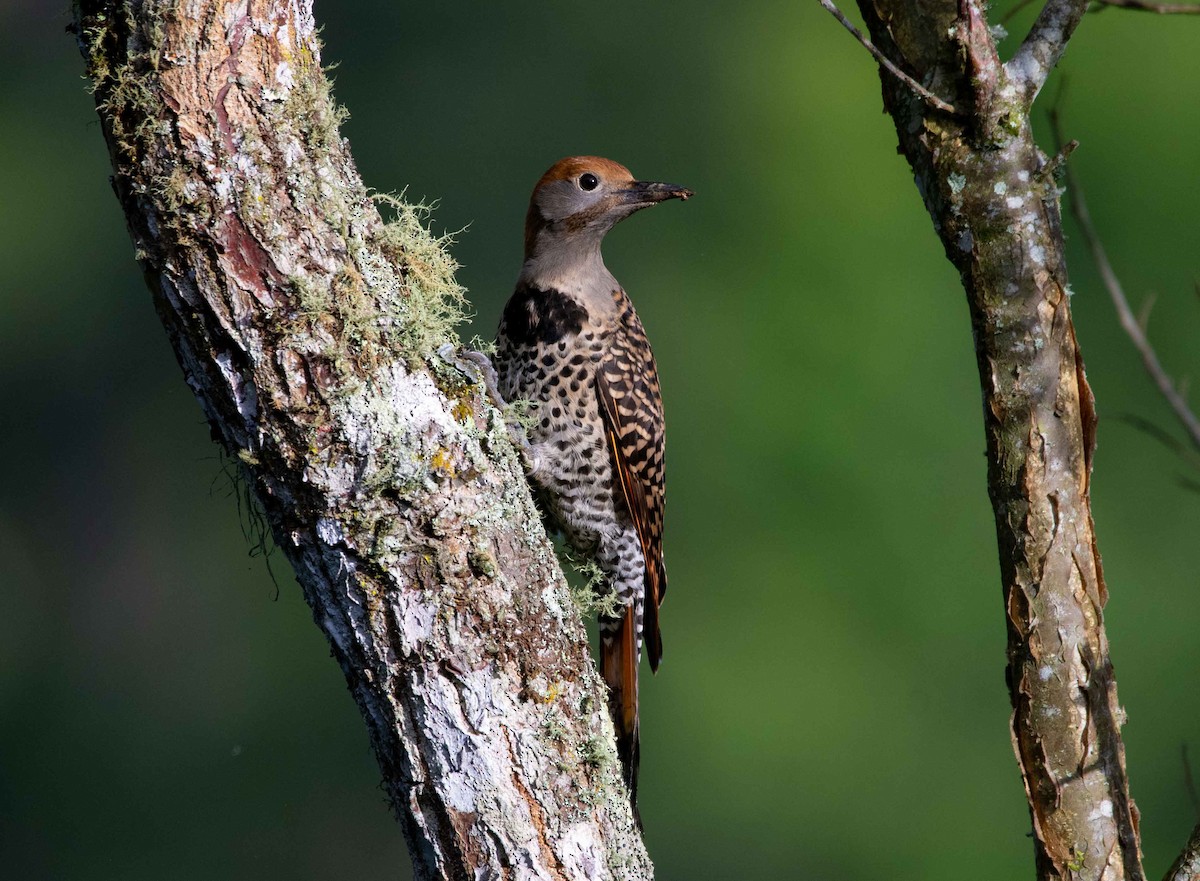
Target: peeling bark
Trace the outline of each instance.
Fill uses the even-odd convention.
[[[540,523],[502,419],[471,374],[441,344],[454,341],[452,327],[458,292],[442,243],[428,236],[412,207],[396,202],[397,220],[384,224],[338,132],[339,112],[330,99],[309,0],[80,1],[75,24],[114,167],[113,182],[154,300],[184,372],[218,439],[244,470],[363,714],[392,805],[403,824],[418,878],[642,879],[653,875],[617,767],[602,683],[596,675],[584,630]]]
[[[1089,485],[1096,419],[1071,318],[1057,184],[1030,128],[1029,106],[1082,14],[1082,3],[1050,1],[1013,63],[1001,63],[982,5],[975,0],[858,0],[873,42],[916,80],[960,112],[940,112],[890,74],[881,73],[885,109],[894,117],[900,144],[949,259],[960,272],[969,305],[983,395],[989,490],[995,513],[1008,633],[1007,679],[1013,708],[1012,740],[1029,798],[1039,879],[1143,879],[1136,811],[1129,794],[1120,728],[1123,721],[1102,616],[1106,593],[1090,510]]]

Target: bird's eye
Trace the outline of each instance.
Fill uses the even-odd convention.
[[[583,173],[578,180],[580,188],[586,191],[593,191],[599,184],[599,180],[597,176],[591,173]]]

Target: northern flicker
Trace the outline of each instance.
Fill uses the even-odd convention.
[[[656,364],[644,330],[627,294],[605,266],[601,254],[602,239],[615,224],[641,209],[669,199],[689,199],[692,191],[670,184],[635,180],[626,168],[605,158],[587,156],[562,159],[544,174],[533,191],[525,226],[525,259],[514,293],[508,302],[499,327],[496,367],[500,391],[505,400],[526,399],[535,405],[530,430],[530,477],[545,512],[575,552],[596,562],[623,610],[600,620],[601,664],[625,777],[635,809],[639,752],[638,670],[644,634],[650,668],[656,671],[662,655],[658,611],[666,590],[663,539],[665,426]]]

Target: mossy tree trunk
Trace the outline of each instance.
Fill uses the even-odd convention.
[[[414,207],[393,201],[394,221],[385,224],[354,169],[322,68],[310,0],[79,1],[75,22],[136,253],[183,371],[222,446],[241,463],[359,705],[419,878],[644,879],[653,875],[616,767],[602,684],[595,674],[584,630],[534,508],[503,421],[471,374],[447,349],[461,296],[442,242],[430,237]]]
[[[893,116],[901,145],[948,258],[960,272],[970,309],[983,395],[989,490],[995,513],[1008,636],[1008,681],[1013,709],[1012,740],[1029,798],[1039,879],[1142,879],[1138,816],[1129,794],[1120,728],[1123,721],[1102,616],[1106,595],[1088,496],[1096,417],[1072,323],[1057,186],[1051,161],[1036,145],[1029,122],[1032,103],[1084,12],[1087,2],[1048,2],[1015,58],[1002,64],[980,0],[859,0],[859,7],[876,47],[953,109],[940,110],[890,73],[881,72],[885,110]]]

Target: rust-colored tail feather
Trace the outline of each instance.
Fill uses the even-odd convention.
[[[638,645],[634,606],[630,604],[626,609],[614,635],[602,639],[601,665],[603,677],[609,688],[609,704],[615,730],[618,751],[634,814],[640,828],[641,822],[637,807],[637,790],[639,751],[638,676]]]

